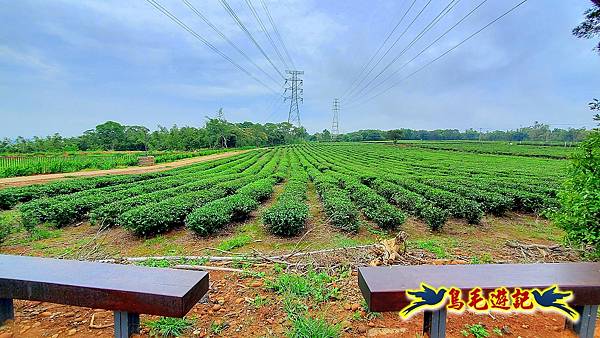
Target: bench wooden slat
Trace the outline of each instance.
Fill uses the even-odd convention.
[[[409,304],[404,291],[419,288],[422,281],[435,287],[455,287],[465,290],[480,286],[484,291],[491,291],[499,287],[504,286],[510,289],[515,287],[526,288],[544,288],[557,283],[562,290],[574,292],[573,305],[581,305],[600,304],[600,263],[547,263],[545,264],[493,264],[471,265],[430,265],[408,266],[372,267],[359,267],[359,286],[370,310],[380,312],[400,310]]]
[[[102,309],[176,317],[183,317],[208,290],[209,277],[207,272],[151,268],[136,266],[99,263],[20,256],[0,255],[0,298],[31,300]]]

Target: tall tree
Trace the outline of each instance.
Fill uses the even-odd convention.
[[[600,0],[591,0],[593,6],[584,12],[584,21],[574,28],[572,32],[576,37],[589,39],[593,38],[597,36],[600,37]],[[600,42],[599,42],[595,49],[600,53]]]

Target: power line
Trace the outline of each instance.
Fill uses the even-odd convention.
[[[445,36],[463,22],[489,0],[483,0],[475,7],[464,16],[456,23],[439,36],[436,39],[423,49],[411,59],[403,64],[402,66],[391,73],[385,78],[376,85],[368,90],[364,95],[365,96],[371,93],[377,88],[382,85],[390,79],[391,79],[405,67],[421,55]]]
[[[278,83],[278,81],[269,74],[258,65],[242,50],[234,43],[220,30],[209,20],[195,7],[187,0],[182,0],[187,7],[191,10],[199,17],[210,27],[224,40],[233,48],[239,53],[243,56],[261,72],[275,82]]]
[[[356,101],[361,94],[377,79],[415,44],[440,21],[449,13],[452,11],[461,0],[451,0],[437,15],[432,21],[423,28],[401,52],[397,55],[373,78],[357,92],[351,100]]]
[[[460,42],[443,53],[408,75],[397,82],[388,87],[384,90],[360,103],[356,104],[355,107],[364,104],[385,93],[413,76],[450,53],[495,23],[528,1],[529,0],[523,0],[481,28],[464,39]]]
[[[271,65],[276,72],[284,79],[286,78],[281,71],[277,68],[270,58],[265,52],[258,42],[255,39],[239,18],[235,12],[229,5],[226,0],[219,0],[224,8],[237,24],[245,33]]]
[[[257,21],[260,27],[264,33],[280,60],[283,64],[286,69],[290,69],[276,45],[270,34],[264,24],[262,20],[258,14],[251,1],[252,0],[245,0],[245,2],[249,8],[252,14]]]
[[[373,60],[379,53],[396,30],[403,21],[406,16],[412,7],[413,7],[417,0],[414,0],[404,13],[400,19],[384,40],[377,50],[371,57],[368,62],[364,65],[359,74],[346,90],[343,93],[341,97],[345,97],[347,93],[354,85],[364,72],[370,65]]]
[[[421,15],[433,0],[428,0],[426,4],[423,7],[417,14],[404,30],[396,39],[394,42],[378,60],[370,69],[355,88],[348,93],[348,95],[352,95],[352,94],[362,83],[371,73],[395,46],[410,28],[414,23]]]
[[[265,1],[264,0],[260,0],[263,8],[266,13],[268,18],[275,33],[275,34],[283,48],[285,53],[291,64],[293,69],[295,69],[296,68],[293,60],[283,40],[272,17]]]
[[[277,92],[262,81],[254,76],[247,70],[243,67],[238,64],[234,61],[228,56],[222,52],[209,42],[184,23],[164,7],[156,0],[145,0],[156,9],[165,15],[174,22],[208,47],[223,58],[250,77],[272,92]]]

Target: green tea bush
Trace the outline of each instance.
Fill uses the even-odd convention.
[[[309,210],[306,204],[307,177],[304,174],[304,177],[298,177],[290,179],[284,188],[284,192],[279,197],[276,203],[270,208],[263,213],[263,222],[268,228],[271,233],[281,236],[296,236],[304,227],[309,214]]]
[[[249,196],[244,194],[235,194],[209,203],[195,210],[188,215],[185,220],[186,227],[187,227],[203,237],[216,232],[232,221],[243,219],[252,211],[258,207],[258,202]]]
[[[376,193],[375,191],[358,181],[359,180],[345,175],[340,175],[339,178],[341,183],[349,193],[350,198],[363,210],[364,215],[384,229],[395,229],[400,225],[405,222],[406,216],[403,212],[388,203],[385,198]]]
[[[184,224],[185,217],[194,209],[199,206],[222,197],[227,193],[224,190],[217,187],[209,190],[205,190],[189,193],[166,199],[160,202],[146,205],[132,209],[124,213],[118,218],[117,222],[125,228],[131,231],[138,236],[146,236],[155,234],[165,232],[173,228]]]
[[[447,220],[449,215],[448,211],[437,207],[429,203],[425,203],[422,208],[419,212],[420,216],[427,224],[431,229],[431,230],[436,231],[440,230]]]

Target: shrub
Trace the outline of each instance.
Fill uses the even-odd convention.
[[[573,157],[568,179],[565,182],[558,196],[560,203],[560,207],[554,218],[558,224],[566,231],[568,239],[576,243],[595,245],[596,255],[600,255],[600,131],[594,131],[580,145]]]
[[[434,231],[440,230],[447,220],[449,215],[448,211],[437,207],[429,203],[424,205],[420,211],[420,216],[427,224],[430,228]]]
[[[196,207],[225,196],[226,192],[222,189],[217,187],[212,189],[194,192],[189,193],[166,199],[158,203],[153,203],[132,209],[124,213],[118,218],[117,223],[139,236],[146,236],[167,231],[177,226],[183,225],[185,217]]]
[[[388,203],[385,198],[379,195],[374,191],[357,180],[346,176],[340,176],[341,182],[349,193],[351,199],[362,209],[365,216],[376,223],[382,228],[387,229],[395,229],[406,220],[406,216],[404,213]]]
[[[315,183],[318,192],[321,198],[322,204],[331,224],[345,231],[354,232],[358,231],[358,212],[348,195],[348,193],[339,188],[337,180],[333,177],[322,174],[315,170],[309,170],[308,172]]]
[[[246,217],[250,212],[258,207],[258,203],[248,195],[244,194],[236,194],[209,203],[195,210],[188,215],[185,220],[186,226],[201,236],[206,236],[219,230],[232,221],[236,220],[240,220]]]
[[[263,221],[271,233],[281,236],[294,236],[300,233],[304,227],[309,213],[308,207],[304,201],[291,200],[289,201],[279,201],[272,207],[263,213]]]
[[[279,197],[277,201],[273,206],[263,213],[263,221],[271,233],[282,236],[296,236],[304,227],[309,214],[309,210],[306,204],[307,176],[297,173],[295,178],[290,179],[284,188],[284,192]]]

